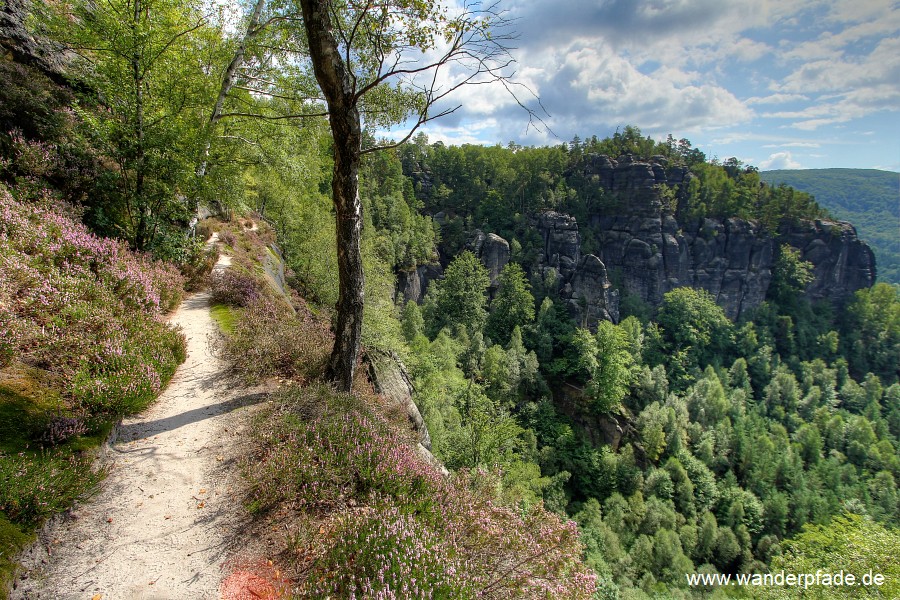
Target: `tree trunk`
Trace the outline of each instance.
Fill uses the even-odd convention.
[[[143,94],[143,74],[141,68],[142,53],[138,33],[142,10],[141,0],[135,0],[132,27],[132,38],[135,46],[131,58],[131,66],[135,97],[135,134],[136,138],[135,161],[135,204],[139,214],[138,221],[134,237],[134,245],[137,250],[144,250],[149,242],[148,237],[149,222],[151,217],[148,213],[149,207],[145,196],[145,144]]]
[[[238,69],[243,65],[247,45],[260,31],[259,22],[266,0],[257,0],[251,13],[246,32],[239,44],[232,59],[223,75],[221,86],[212,112],[207,122],[204,146],[199,164],[196,169],[197,176],[201,180],[205,177],[207,170],[212,138],[215,126],[221,118],[225,100],[233,87]]]
[[[328,0],[300,0],[301,7],[316,79],[326,99],[334,143],[334,163],[332,189],[336,218],[336,230],[339,279],[339,295],[334,347],[329,361],[328,376],[338,390],[351,391],[361,343],[364,295],[364,277],[361,254],[362,209],[358,193],[358,175],[361,156],[361,124],[350,74],[341,56],[328,11]]]

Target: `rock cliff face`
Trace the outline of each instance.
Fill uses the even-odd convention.
[[[402,298],[403,303],[411,300],[420,303],[424,297],[430,282],[443,276],[443,269],[439,263],[433,264],[422,265],[413,270],[407,271],[402,271],[398,274],[397,285],[398,300]]]
[[[829,299],[839,303],[846,301],[856,291],[873,285],[876,277],[876,265],[874,255],[869,246],[858,239],[856,230],[850,223],[837,221],[818,221],[783,226],[780,230],[778,238],[779,243],[787,243],[801,251],[803,259],[813,264],[815,279],[809,286],[806,293],[813,300]]]
[[[683,167],[667,168],[663,158],[642,163],[625,156],[617,162],[605,156],[589,156],[584,164],[584,176],[589,183],[612,195],[617,209],[592,215],[589,225],[599,238],[599,257],[625,291],[654,306],[662,301],[663,294],[677,287],[689,286],[708,290],[730,317],[735,318],[760,304],[766,297],[778,246],[788,244],[801,251],[802,258],[814,264],[815,279],[806,292],[811,298],[843,301],[858,289],[872,285],[875,274],[874,256],[869,248],[857,238],[855,230],[849,223],[828,221],[802,222],[784,227],[774,236],[765,234],[755,222],[739,219],[704,219],[680,222],[675,217],[675,207],[664,204],[662,191],[664,185],[673,188],[689,182],[693,176]]]
[[[566,303],[570,314],[582,325],[593,328],[599,320],[619,321],[619,292],[613,289],[604,262],[593,254],[582,255],[577,221],[571,216],[554,212],[540,214],[533,222],[543,240],[543,251],[539,256],[536,268],[544,281],[554,279],[561,297]]]
[[[34,35],[26,28],[25,24],[32,10],[29,0],[6,0],[0,8],[0,54],[11,60],[36,67],[58,83],[68,84],[64,74],[70,60],[60,48],[40,36]]]
[[[489,297],[493,297],[499,285],[499,276],[504,267],[508,264],[511,255],[509,243],[501,237],[492,233],[486,235],[480,230],[476,229],[470,237],[465,248],[474,253],[481,261],[487,270],[490,278]]]
[[[510,250],[509,243],[501,237],[493,233],[485,235],[481,230],[474,230],[467,243],[466,249],[474,253],[481,261],[487,269],[489,274],[491,283],[489,293],[492,298],[499,284],[499,275],[510,259]],[[443,267],[438,263],[419,266],[415,270],[399,272],[396,290],[404,302],[412,300],[420,303],[425,296],[429,283],[443,276]]]
[[[420,457],[446,475],[450,472],[431,452],[431,439],[423,418],[413,399],[414,389],[406,368],[394,353],[387,354],[380,351],[366,350],[365,360],[368,365],[368,373],[377,393],[382,394],[391,406],[406,413],[410,426],[418,440],[416,449]]]
[[[670,215],[659,214],[655,217],[594,215],[593,225],[601,231],[601,255],[609,267],[616,270],[626,291],[652,305],[658,305],[666,292],[683,285],[708,290],[731,318],[736,318],[744,311],[763,302],[770,280],[776,244],[772,237],[762,237],[755,223],[739,219],[705,219],[682,226]]]
[[[811,300],[829,299],[840,305],[858,289],[871,286],[875,279],[875,256],[849,223],[833,221],[803,221],[784,225],[774,235],[764,230],[755,222],[737,218],[678,220],[678,205],[686,199],[663,191],[684,189],[694,177],[685,167],[669,167],[661,156],[644,163],[627,156],[615,160],[603,155],[588,155],[582,164],[581,179],[587,187],[585,191],[606,199],[606,208],[595,212],[585,224],[564,213],[548,212],[531,217],[530,224],[539,232],[542,244],[536,263],[528,267],[545,281],[552,278],[572,317],[583,326],[594,327],[599,320],[619,321],[620,294],[632,295],[655,307],[661,303],[665,293],[679,287],[688,286],[707,290],[733,320],[765,301],[779,247],[785,243],[799,250],[803,259],[813,264],[815,278],[806,291]],[[509,243],[498,236],[475,230],[466,246],[488,267],[494,293],[500,271],[510,259]],[[440,267],[428,265],[400,275],[399,290],[405,298],[421,301],[428,283],[442,275]],[[579,228],[589,228],[597,241],[596,254],[584,254]]]

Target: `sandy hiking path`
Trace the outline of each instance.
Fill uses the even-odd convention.
[[[208,291],[188,296],[170,320],[181,326],[186,336],[188,356],[156,403],[144,413],[124,420],[104,459],[110,471],[96,497],[82,504],[46,528],[39,541],[23,558],[24,576],[18,578],[12,599],[118,599],[217,599],[225,571],[222,566],[239,544],[245,513],[232,487],[239,485],[236,463],[241,446],[241,432],[250,406],[264,400],[266,394],[239,386],[227,376],[227,367],[209,346],[217,328],[210,315]],[[223,269],[230,263],[224,255],[215,268]]]

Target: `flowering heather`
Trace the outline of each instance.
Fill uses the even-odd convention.
[[[75,499],[102,480],[103,474],[91,468],[92,459],[85,455],[76,455],[53,449],[43,451],[39,454],[21,452],[11,456],[0,455],[0,482],[15,482],[15,485],[0,485],[0,512],[14,522],[25,523],[35,523],[70,506]]]
[[[246,307],[261,297],[263,284],[250,274],[233,269],[212,273],[211,298],[214,303],[220,303],[233,306]]]
[[[452,550],[435,531],[424,525],[412,515],[404,512],[395,502],[378,502],[373,506],[339,515],[331,525],[333,538],[341,542],[329,544],[321,557],[315,562],[313,569],[327,576],[308,579],[301,595],[312,597],[403,599],[456,598],[475,597],[475,590],[463,575],[468,571],[459,554],[447,552]]]
[[[142,408],[155,397],[184,359],[184,337],[162,321],[162,314],[176,307],[181,300],[183,279],[176,269],[129,251],[123,243],[94,236],[83,226],[44,203],[27,204],[18,202],[0,185],[0,366],[16,358],[61,376],[70,405],[87,411],[120,414]]]
[[[402,433],[357,398],[334,394],[326,386],[288,387],[276,396],[273,410],[259,428],[260,443],[258,453],[247,461],[247,471],[253,485],[252,507],[273,511],[280,506],[324,517],[321,534],[296,552],[301,597],[382,598],[590,598],[596,587],[595,577],[584,564],[576,526],[537,506],[524,511],[498,505],[475,484],[479,473],[465,473],[447,479],[419,458]]]
[[[328,353],[333,343],[326,323],[318,320],[306,310],[294,312],[286,304],[266,295],[259,295],[240,311],[240,318],[236,319],[232,333],[223,340],[223,355],[232,362],[236,369],[249,380],[253,381],[275,376],[293,379],[312,379],[323,372]],[[259,288],[267,284],[258,281]]]

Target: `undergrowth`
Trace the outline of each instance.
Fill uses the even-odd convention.
[[[0,355],[8,363],[15,357],[24,363],[47,370],[57,376],[68,408],[79,417],[118,416],[143,409],[157,395],[186,356],[183,335],[162,321],[161,315],[175,308],[182,298],[184,278],[173,268],[130,252],[123,243],[91,235],[81,224],[42,203],[25,203],[15,200],[5,188],[0,187]]]
[[[211,289],[213,316],[227,335],[221,341],[222,354],[246,380],[255,381],[276,377],[307,381],[322,371],[332,342],[327,323],[312,313],[300,298],[283,294],[268,280],[261,265],[269,256],[265,245],[270,231],[264,227],[254,231],[238,222],[238,228],[222,225],[219,231],[224,244],[230,242],[240,249],[233,255],[231,268],[213,274]]]
[[[185,341],[181,332],[165,323],[163,315],[177,306],[182,298],[184,278],[173,267],[129,251],[125,244],[93,235],[48,196],[0,186],[0,596],[4,595],[15,569],[14,556],[30,541],[37,526],[49,516],[64,510],[94,489],[104,473],[92,468],[90,450],[108,436],[112,423],[122,415],[140,411],[156,398],[185,358]]]
[[[258,519],[284,531],[282,565],[290,580],[295,598],[591,598],[596,587],[596,578],[583,562],[577,526],[544,509],[539,502],[528,507],[504,505],[500,473],[462,471],[447,478],[418,455],[405,411],[390,410],[386,401],[372,392],[360,371],[354,394],[337,393],[320,379],[332,341],[326,325],[294,299],[293,309],[259,272],[256,239],[246,244],[247,227],[220,229],[220,240],[239,249],[231,263],[238,268],[213,276],[212,295],[223,323],[229,323],[222,350],[240,372],[252,379],[277,378],[289,382],[274,393],[254,426],[253,449],[243,464],[250,486],[247,507]]]
[[[310,517],[305,532],[295,532],[288,557],[299,597],[466,598],[590,598],[597,583],[581,559],[582,550],[575,523],[564,522],[538,504],[528,508],[503,506],[498,491],[497,474],[462,471],[450,478],[444,477],[417,455],[405,431],[381,415],[378,399],[336,393],[324,384],[286,386],[273,396],[271,406],[256,427],[257,452],[246,461],[246,471],[252,484],[250,508],[258,513],[300,512]]]

